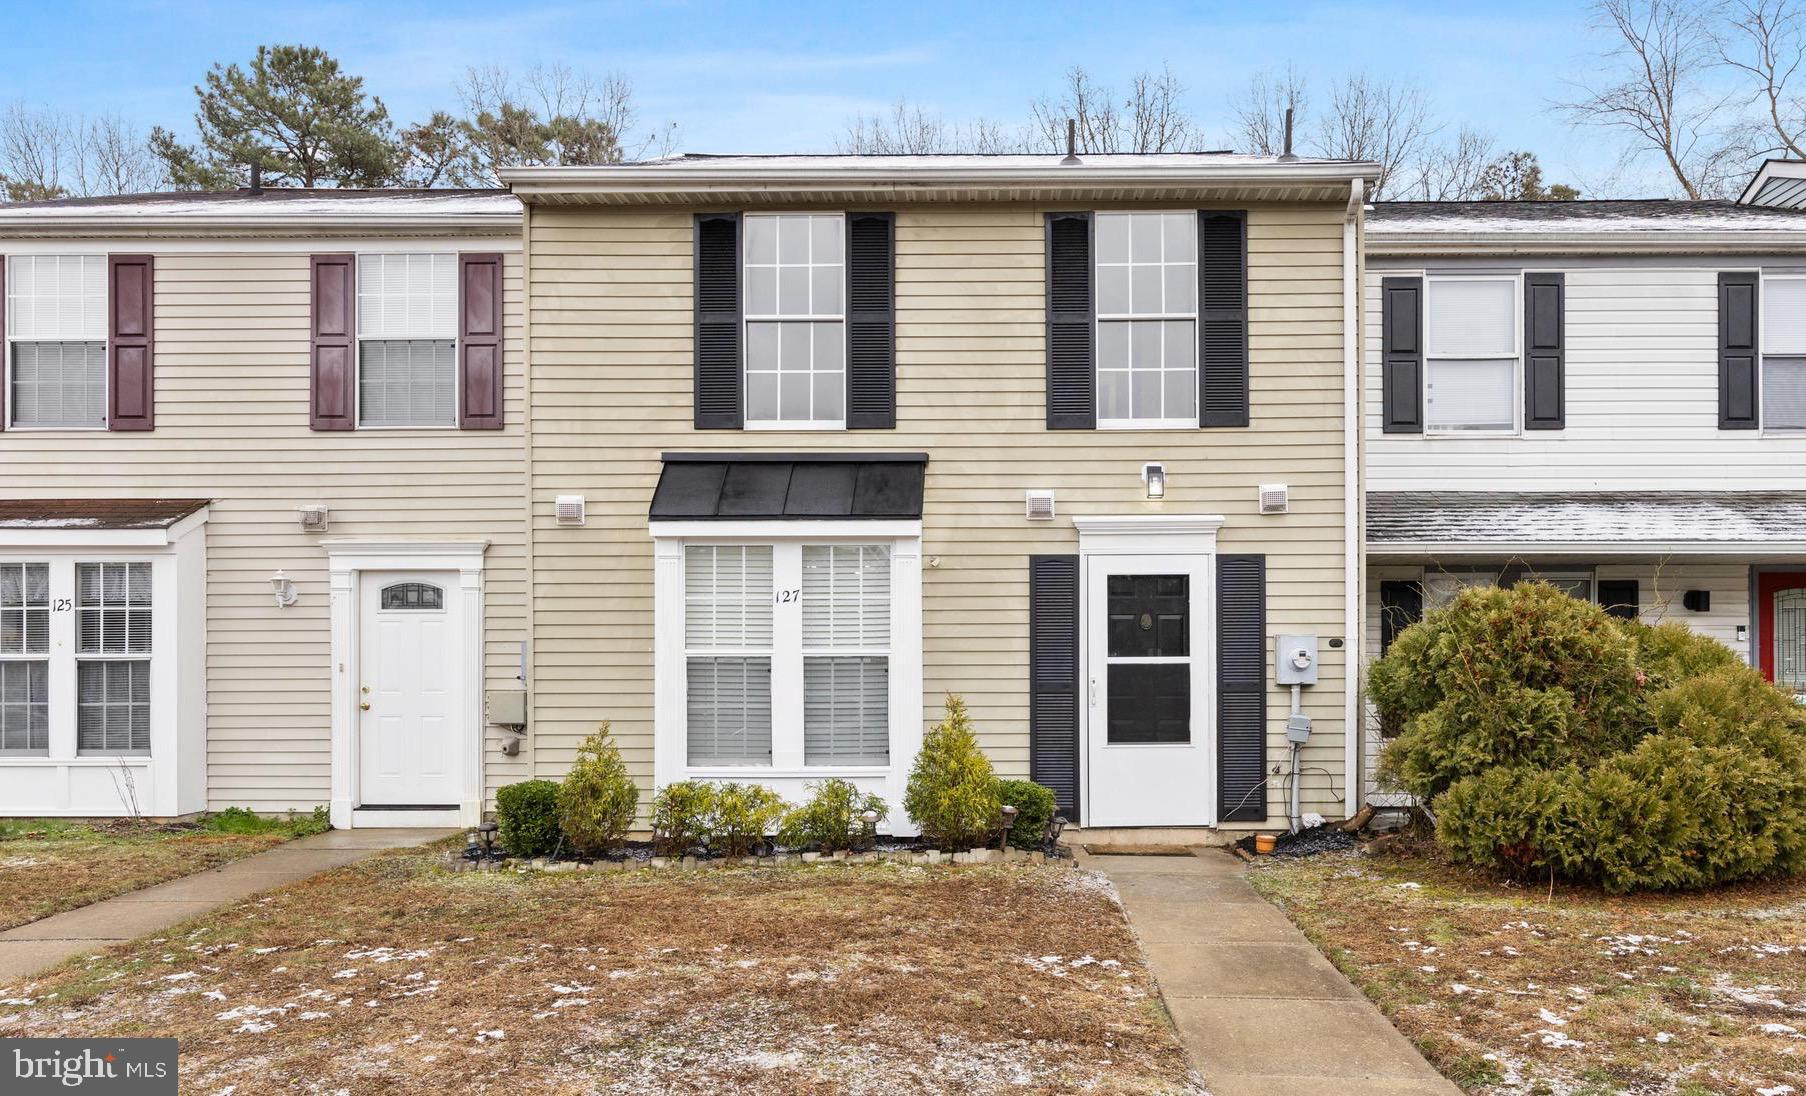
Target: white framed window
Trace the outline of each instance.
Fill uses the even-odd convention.
[[[1595,594],[1595,576],[1591,569],[1570,566],[1548,568],[1515,566],[1507,569],[1470,568],[1426,570],[1423,579],[1424,609],[1442,608],[1454,600],[1460,593],[1469,588],[1499,586],[1509,587],[1519,581],[1543,581],[1580,600],[1593,601]]]
[[[1433,276],[1425,279],[1424,431],[1432,433],[1510,433],[1518,428],[1521,329],[1519,292],[1520,278],[1513,276]]]
[[[803,545],[801,563],[804,765],[809,766],[881,766],[890,764],[888,719],[892,581],[890,546],[883,544]]]
[[[7,258],[6,299],[6,372],[8,425],[16,429],[105,429],[107,425],[107,258],[103,255],[18,255]]]
[[[0,755],[46,755],[49,747],[49,565],[44,562],[0,562]]]
[[[840,214],[787,213],[783,214],[747,214],[744,218],[744,289],[746,425],[750,428],[844,428],[846,415],[845,218]]]
[[[1765,275],[1762,279],[1763,298],[1760,311],[1762,367],[1760,410],[1764,430],[1789,431],[1806,431],[1806,275]]]
[[[1197,216],[1195,212],[1101,212],[1094,215],[1097,328],[1097,411],[1099,428],[1149,428],[1198,426],[1197,365],[1198,357]]]
[[[687,763],[693,766],[770,765],[772,756],[773,554],[771,545],[690,545],[684,551],[684,640],[686,703]]]
[[[357,261],[357,313],[358,343],[357,424],[360,428],[454,427],[458,425],[457,360],[457,255],[448,253],[388,253],[359,255]]]
[[[119,755],[148,753],[150,749],[152,628],[153,610],[151,563],[141,562],[79,562],[75,565],[77,754]]]

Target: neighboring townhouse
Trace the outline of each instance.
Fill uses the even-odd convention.
[[[1591,201],[1536,203],[1380,203],[1367,219],[1365,430],[1368,653],[1381,654],[1398,630],[1466,587],[1539,576],[1626,617],[1679,622],[1723,640],[1777,681],[1806,693],[1806,211],[1752,203],[1764,189],[1774,199],[1801,192],[1799,165],[1769,165],[1742,201]],[[1383,739],[1377,726],[1369,734],[1369,762]]]
[[[483,690],[494,689],[499,719],[520,690],[525,630],[524,389],[519,203],[505,192],[261,190],[0,205],[5,357],[0,425],[0,814],[174,816],[237,805],[273,812],[330,803],[335,825],[474,823],[494,786],[524,774],[510,730],[486,725]]]
[[[1363,195],[1375,164],[1198,153],[1139,156],[690,156],[616,167],[513,169],[504,177],[525,204],[529,358],[530,754],[535,775],[561,776],[584,737],[606,720],[643,789],[687,778],[761,781],[799,800],[811,780],[841,776],[886,796],[899,832],[905,776],[947,693],[963,696],[998,772],[1052,785],[1067,816],[1089,826],[1278,827],[1287,815],[1292,700],[1300,680],[1303,809],[1338,818],[1352,810],[1360,584],[1356,359]]]

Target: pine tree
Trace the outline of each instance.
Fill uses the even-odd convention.
[[[999,825],[1000,799],[992,765],[979,746],[962,698],[948,693],[945,717],[928,732],[909,776],[903,807],[932,844],[946,849],[965,849],[984,843]]]
[[[222,189],[243,183],[253,163],[261,168],[264,180],[277,185],[362,187],[389,185],[400,171],[401,154],[382,100],[366,95],[362,78],[344,74],[336,60],[315,46],[260,46],[247,71],[236,64],[212,67],[202,87],[196,87],[199,148],[183,144],[165,129],[153,130],[151,144],[177,189]]]

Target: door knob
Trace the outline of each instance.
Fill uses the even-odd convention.
[[[359,703],[360,710],[367,711],[370,709],[370,704],[367,700]]]

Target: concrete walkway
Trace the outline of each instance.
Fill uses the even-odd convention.
[[[1078,855],[1085,866],[1104,872],[1115,884],[1186,1048],[1213,1096],[1461,1096],[1279,910],[1260,897],[1244,879],[1242,865],[1220,849],[1204,849],[1192,857]]]
[[[334,831],[299,839],[206,871],[41,919],[0,933],[0,987],[45,970],[76,954],[97,950],[165,928],[253,894],[357,861],[385,849],[417,846],[446,836],[454,831],[439,829],[355,829]]]

